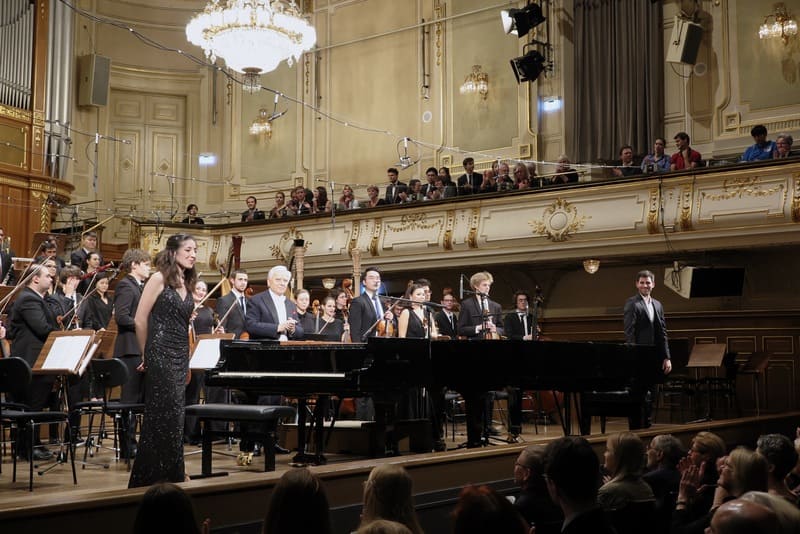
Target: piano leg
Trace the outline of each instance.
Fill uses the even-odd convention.
[[[298,451],[292,460],[291,465],[297,467],[309,465],[325,465],[327,461],[323,454],[323,446],[324,414],[326,413],[329,396],[319,396],[316,402],[311,422],[311,432],[313,433],[316,447],[316,453],[312,454],[307,451],[308,447],[307,426],[307,398],[303,397],[298,398],[298,422],[297,429]]]

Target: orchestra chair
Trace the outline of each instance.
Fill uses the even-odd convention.
[[[63,435],[72,436],[67,413],[58,411],[32,411],[26,406],[21,404],[0,402],[0,434],[4,435],[6,429],[9,429],[12,445],[13,469],[12,482],[16,482],[17,462],[17,446],[19,433],[24,432],[29,433],[27,443],[28,448],[27,455],[29,462],[29,491],[33,492],[33,478],[34,464],[33,455],[35,435],[35,427],[40,425],[61,424],[65,426],[66,431]],[[0,358],[0,393],[20,394],[26,390],[32,379],[32,372],[30,366],[25,360],[16,357]],[[69,456],[72,470],[74,484],[77,485],[77,479],[74,458],[75,447],[73,443],[61,441],[62,450],[58,457],[64,454]]]
[[[297,415],[296,409],[289,406],[283,406],[228,404],[215,404],[198,404],[187,406],[185,410],[187,416],[197,417],[200,422],[202,445],[201,474],[189,476],[194,479],[228,475],[226,472],[212,472],[212,446],[214,437],[227,437],[232,435],[263,443],[263,451],[265,463],[264,472],[275,471],[275,446],[277,442],[277,427],[279,422],[284,419],[294,419]],[[244,423],[249,423],[246,433],[239,430],[213,430],[211,421],[226,421]]]
[[[445,404],[448,409],[446,411],[446,415],[451,425],[452,440],[455,441],[456,437],[456,429],[458,418],[465,420],[464,405],[464,401],[461,395],[457,392],[448,390],[445,394]]]
[[[742,366],[738,371],[738,374],[750,376],[753,378],[753,386],[756,414],[758,417],[760,415],[761,377],[765,375],[771,356],[771,355],[765,352],[754,352]]]
[[[698,383],[697,379],[691,376],[691,369],[687,367],[690,359],[689,340],[684,338],[668,340],[671,356],[672,369],[663,383],[658,385],[653,411],[653,421],[657,422],[659,411],[668,409],[669,417],[667,422],[672,423],[673,411],[677,408],[679,415],[679,422],[685,422],[684,411],[685,401],[688,400],[689,414],[694,413]]]
[[[735,408],[737,416],[741,417],[742,411],[738,399],[736,387],[736,383],[738,372],[738,366],[735,352],[726,352],[722,362],[723,376],[709,376],[701,379],[700,384],[701,391],[705,393],[707,404],[707,411],[705,418],[710,419],[714,408],[721,403],[724,409],[724,415],[726,419],[729,417],[729,408]]]
[[[144,412],[144,403],[127,403],[111,399],[112,390],[125,384],[129,378],[129,370],[122,360],[112,358],[110,359],[93,359],[88,370],[91,374],[92,380],[92,391],[102,392],[102,398],[78,403],[73,406],[73,410],[89,417],[83,460],[83,469],[88,464],[86,456],[94,456],[94,452],[100,448],[105,431],[106,418],[110,416],[113,426],[113,449],[115,453],[115,460],[119,461],[121,440],[130,440],[125,425],[121,424],[124,414],[131,420]],[[100,416],[100,421],[96,434],[92,434],[95,416]],[[128,469],[130,469],[130,457],[125,459]],[[106,468],[109,464],[98,464]]]

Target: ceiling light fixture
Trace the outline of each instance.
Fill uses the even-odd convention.
[[[316,30],[304,19],[294,1],[276,0],[209,0],[204,10],[191,19],[186,28],[187,39],[204,50],[207,57],[213,62],[222,57],[229,68],[251,77],[274,70],[284,59],[290,67],[316,43]],[[251,88],[261,84],[250,83]]]
[[[518,84],[529,81],[535,81],[547,67],[545,58],[538,50],[531,50],[523,56],[511,59],[510,62]]]

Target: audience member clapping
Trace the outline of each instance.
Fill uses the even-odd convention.
[[[514,182],[514,189],[526,189],[530,187],[530,179],[528,169],[522,162],[515,164],[513,172]]]
[[[679,469],[681,476],[675,511],[672,518],[673,524],[680,526],[685,525],[704,517],[711,508],[714,498],[714,494],[719,474],[717,470],[717,460],[725,455],[726,447],[725,442],[717,435],[703,430],[694,437],[688,454],[679,464]]]
[[[364,486],[363,505],[361,525],[365,525],[377,519],[385,519],[400,522],[410,529],[413,534],[422,534],[422,529],[418,521],[414,508],[412,486],[412,480],[405,468],[396,464],[383,464],[373,468]]]
[[[577,183],[579,180],[579,176],[576,170],[570,167],[570,161],[566,155],[561,155],[558,159],[554,175],[548,178],[548,185],[558,185],[570,183]]]
[[[331,211],[331,203],[328,197],[326,188],[322,186],[318,186],[313,190],[312,207],[312,213],[326,213]]]
[[[152,485],[145,493],[140,503],[134,522],[133,534],[198,534],[207,532],[208,521],[205,522],[202,530],[198,527],[192,502],[190,496],[177,485],[169,483]]]
[[[498,191],[506,191],[514,189],[514,181],[510,175],[510,170],[509,166],[507,162],[500,162],[498,168],[498,174],[496,180]]]
[[[330,534],[331,528],[329,505],[326,493],[319,478],[305,468],[300,468],[285,472],[274,489],[270,498],[264,523],[263,534]]]
[[[798,454],[791,440],[782,434],[767,434],[759,437],[757,443],[757,452],[766,458],[769,467],[768,492],[773,495],[783,498],[796,506],[798,505],[798,496],[792,492],[787,483],[786,478],[798,463]]]
[[[676,496],[678,491],[681,474],[678,468],[678,464],[685,453],[682,443],[672,435],[657,435],[652,438],[646,452],[647,460],[647,471],[642,477],[644,481],[650,485],[656,500],[655,514],[664,521],[662,522],[668,525],[675,505]]]
[[[359,202],[354,198],[354,194],[351,185],[345,185],[342,190],[342,194],[337,205],[337,210],[341,211],[355,209],[359,207]]]
[[[369,208],[375,207],[386,204],[385,199],[379,197],[379,191],[378,187],[374,185],[369,185],[367,189],[368,198],[364,206],[364,207]]]
[[[492,171],[487,169],[483,172],[483,176],[482,181],[479,188],[479,193],[492,193],[497,191],[497,185],[495,179],[495,175]]]
[[[613,510],[623,508],[633,502],[655,501],[654,495],[651,488],[642,478],[642,474],[645,463],[645,448],[640,438],[632,432],[623,432],[608,436],[604,458],[604,467],[608,474],[604,483],[600,488],[598,494],[598,502],[605,510]]]
[[[286,212],[285,195],[282,191],[278,191],[275,195],[275,202],[274,206],[270,209],[268,217],[272,219],[273,218],[280,218],[285,216]]]
[[[522,517],[514,508],[508,500],[499,495],[487,486],[466,486],[460,493],[458,503],[453,513],[453,534],[482,534],[493,532],[508,534],[525,534],[529,532],[529,528]]]
[[[800,155],[797,151],[792,150],[793,142],[793,138],[790,134],[782,133],[776,137],[776,149],[772,156],[776,159],[783,159]]]
[[[772,159],[777,148],[775,142],[767,140],[767,130],[765,126],[761,125],[756,125],[751,130],[751,135],[754,141],[754,145],[750,146],[743,154],[741,161],[748,162]]]

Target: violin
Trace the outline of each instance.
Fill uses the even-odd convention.
[[[397,329],[395,324],[393,320],[387,319],[384,314],[384,318],[380,320],[376,327],[377,337],[397,337]],[[392,313],[396,315],[396,308],[397,304],[393,304],[387,311],[391,311]]]

